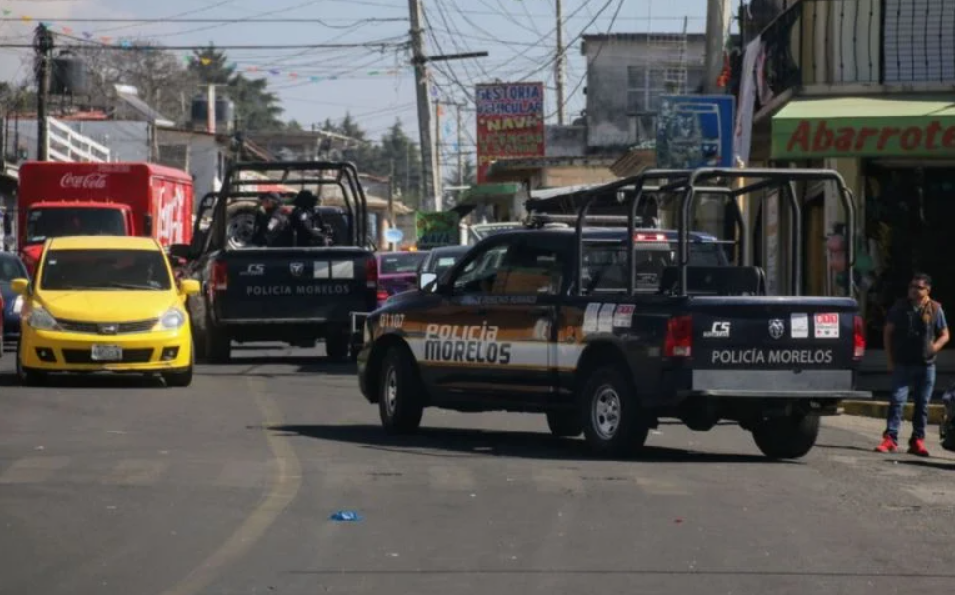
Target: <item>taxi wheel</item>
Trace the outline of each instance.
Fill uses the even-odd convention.
[[[391,433],[412,433],[419,428],[423,414],[422,389],[413,361],[407,351],[398,347],[391,347],[383,360],[381,369],[378,401],[381,423],[385,430]]]
[[[572,411],[549,411],[546,415],[548,427],[553,435],[557,437],[578,437],[583,431],[583,425],[580,414],[576,410]]]
[[[797,415],[765,420],[753,429],[752,433],[757,446],[763,454],[772,459],[794,459],[803,457],[811,451],[817,440],[820,428],[820,416],[812,414],[808,415]]]
[[[633,455],[642,448],[649,434],[650,426],[642,413],[640,404],[633,386],[614,367],[607,366],[598,368],[591,372],[579,396],[580,413],[586,441],[593,453],[599,456],[616,457]]]
[[[22,367],[22,359],[20,353],[21,346],[19,344],[16,355],[16,375],[19,383],[25,386],[40,386],[44,385],[47,377],[44,373]]]

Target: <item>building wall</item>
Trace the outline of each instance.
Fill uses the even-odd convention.
[[[78,133],[109,148],[111,161],[146,161],[149,157],[148,139],[149,139],[148,123],[131,121],[60,121]],[[5,139],[8,154],[15,154],[17,145],[26,150],[27,160],[34,160],[37,156],[37,120],[10,120],[9,131]]]
[[[574,157],[586,155],[587,150],[587,126],[564,126],[550,125],[545,127],[545,157]]]
[[[694,93],[704,79],[705,39],[700,35],[653,35],[650,39],[644,34],[587,37],[583,50],[587,60],[586,115],[588,131],[587,145],[591,148],[626,148],[640,141],[642,133],[653,134],[652,118],[639,121],[631,113],[659,110],[659,97],[666,94]],[[667,84],[668,68],[671,80],[680,67],[685,40],[686,79],[682,90]]]

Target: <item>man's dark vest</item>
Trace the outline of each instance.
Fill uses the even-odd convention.
[[[930,300],[924,306],[914,309],[909,301],[903,300],[896,305],[902,315],[898,317],[892,341],[894,361],[901,364],[918,365],[929,365],[935,363],[936,357],[930,350],[930,346],[936,340],[935,329],[941,305],[937,302]]]

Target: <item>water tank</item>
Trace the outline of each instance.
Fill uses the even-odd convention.
[[[192,98],[191,109],[191,122],[194,127],[204,128],[207,126],[208,116],[208,100],[203,94]]]
[[[234,106],[234,102],[226,98],[218,97],[215,102],[216,112],[216,118],[217,126],[224,129],[230,129],[233,123],[235,110]]]
[[[52,71],[50,92],[54,95],[84,95],[89,93],[89,78],[85,62],[82,58],[69,52],[62,52],[52,60]]]
[[[233,123],[235,109],[232,101],[226,98],[218,97],[215,102],[216,112],[215,116],[217,129],[223,130],[230,129]],[[198,95],[192,99],[191,112],[191,122],[194,127],[203,128],[207,126],[208,118],[208,98],[204,95]]]

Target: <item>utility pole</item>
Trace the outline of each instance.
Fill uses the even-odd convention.
[[[564,116],[565,86],[565,60],[563,38],[563,21],[562,0],[556,0],[556,17],[557,21],[556,30],[556,53],[555,70],[557,111],[558,125],[563,125],[565,122]]]
[[[390,171],[388,179],[388,192],[387,197],[388,219],[388,229],[395,228],[394,203],[394,189],[395,163],[394,159],[391,159],[390,164]],[[397,247],[396,243],[392,243],[390,250],[394,251]]]
[[[437,212],[442,210],[443,204],[443,181],[441,169],[442,148],[441,127],[441,111],[442,101],[435,101],[435,181],[435,206],[434,210]]]
[[[457,183],[459,187],[464,185],[464,165],[463,138],[462,115],[462,104],[456,104],[457,145]]]
[[[719,87],[718,80],[723,70],[724,62],[724,49],[725,38],[730,26],[732,15],[732,0],[707,0],[706,44],[704,94],[723,94],[723,89]]]
[[[50,86],[51,57],[54,46],[53,36],[44,24],[40,24],[36,29],[34,39],[34,46],[36,57],[37,107],[37,161],[49,161],[48,135],[49,131],[47,110]]]
[[[440,201],[436,194],[438,185],[435,173],[435,165],[434,145],[432,140],[431,105],[430,88],[427,71],[427,60],[424,49],[424,36],[422,27],[423,15],[421,0],[409,0],[412,58],[415,71],[415,76],[421,159],[421,203],[425,210],[439,210],[438,205]]]
[[[489,52],[472,52],[426,57],[424,45],[422,0],[409,0],[409,14],[410,12],[412,61],[415,71],[419,140],[421,156],[422,200],[423,210],[441,211],[441,181],[437,174],[438,166],[437,158],[438,148],[433,142],[432,127],[432,113],[430,91],[427,69],[428,62],[487,57]]]

